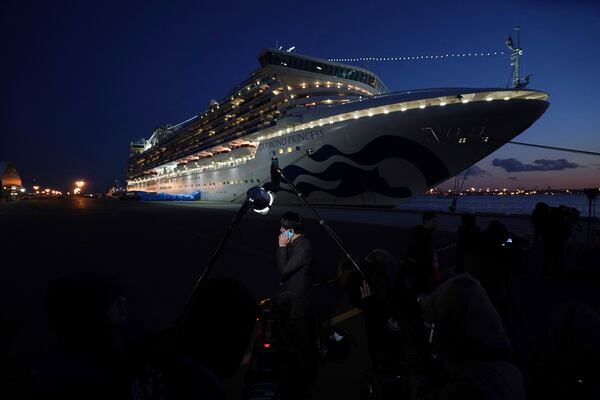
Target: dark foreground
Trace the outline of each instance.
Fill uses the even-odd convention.
[[[237,207],[175,203],[143,203],[75,198],[68,200],[27,201],[0,204],[0,238],[2,277],[0,281],[0,382],[3,386],[0,393],[17,386],[25,397],[37,364],[53,342],[46,321],[44,297],[48,284],[61,276],[77,270],[109,271],[117,276],[127,297],[130,315],[150,331],[156,331],[166,326],[179,315],[199,275],[227,227]],[[597,281],[585,274],[580,244],[574,243],[569,246],[569,276],[560,278],[542,278],[541,251],[536,243],[527,253],[528,272],[511,279],[507,327],[518,356],[518,361],[526,376],[547,338],[547,324],[553,309],[558,303],[576,301],[600,310]],[[256,298],[269,297],[277,291],[279,278],[274,263],[274,252],[279,225],[279,215],[288,208],[277,208],[267,216],[250,214],[243,220],[240,230],[231,237],[229,251],[220,258],[212,276],[233,277],[246,284]],[[361,398],[362,373],[369,368],[362,318],[359,313],[345,313],[352,308],[335,284],[325,284],[315,289],[318,318],[325,323],[338,323],[352,335],[355,344],[346,363],[326,365],[321,368],[312,398]],[[400,259],[406,250],[408,228],[420,221],[420,215],[408,213],[328,209],[321,211],[353,254],[361,256],[374,248],[383,248]],[[306,229],[317,256],[316,281],[324,281],[333,278],[342,254],[307,210],[297,209],[306,219]],[[458,220],[457,216],[440,216],[436,247],[445,248],[454,244]],[[529,220],[522,218],[505,218],[501,220],[515,233],[526,235],[529,231]],[[240,398],[242,370],[228,382],[228,395],[232,398]],[[440,251],[441,266],[446,269],[454,264],[454,248]],[[477,223],[484,229],[489,218],[480,218]]]

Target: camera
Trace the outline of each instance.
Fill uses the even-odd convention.
[[[290,321],[289,315],[291,306],[291,298],[287,291],[277,296],[259,301],[257,305],[258,310],[255,331],[255,337],[248,369],[245,378],[245,399],[277,400],[294,397],[301,386],[305,386],[308,382],[302,382],[296,355],[298,348],[299,333],[294,325]],[[346,332],[336,327],[329,327],[322,330],[318,328],[315,336],[314,349],[317,354],[321,365],[327,362],[344,362],[347,358],[350,348],[350,339]]]
[[[245,399],[270,399],[274,400],[282,398],[291,389],[294,376],[297,372],[298,367],[294,356],[295,346],[298,334],[289,320],[290,299],[283,294],[274,298],[261,300],[258,304],[258,311],[255,332],[255,337],[248,369],[245,378]]]

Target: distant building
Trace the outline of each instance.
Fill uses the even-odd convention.
[[[0,161],[0,178],[1,184],[0,189],[0,198],[5,199],[9,199],[17,197],[21,192],[22,187],[22,183],[20,175],[14,163],[5,161]]]

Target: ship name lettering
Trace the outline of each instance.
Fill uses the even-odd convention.
[[[323,129],[315,129],[313,130],[305,131],[278,138],[264,142],[259,145],[259,151],[266,149],[272,149],[292,144],[298,144],[306,141],[310,141],[326,137]]]

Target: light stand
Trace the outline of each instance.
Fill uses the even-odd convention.
[[[225,244],[233,231],[239,224],[243,216],[251,209],[260,214],[265,215],[269,210],[273,203],[274,197],[273,193],[269,192],[263,188],[256,186],[248,190],[246,200],[238,210],[233,219],[214,252],[208,261],[200,277],[197,281],[185,309],[187,311],[190,304],[196,293],[206,280],[209,273],[212,269],[218,258],[221,254]]]

